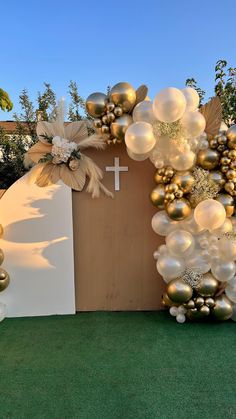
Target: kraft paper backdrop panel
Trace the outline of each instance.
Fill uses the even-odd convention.
[[[30,185],[26,175],[10,187],[0,200],[0,216],[4,231],[3,237],[0,241],[0,247],[4,249],[5,257],[4,266],[11,278],[9,286],[5,291],[1,292],[0,301],[6,304],[7,317],[48,315],[57,314],[75,314],[74,273],[72,205],[71,190],[61,182],[50,187],[40,188],[35,185]]]

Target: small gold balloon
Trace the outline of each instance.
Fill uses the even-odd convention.
[[[153,190],[150,195],[151,202],[157,207],[160,209],[163,209],[164,207],[165,194],[165,190],[164,186],[160,184],[161,185],[156,186]]]
[[[226,173],[226,175],[227,179],[232,180],[236,178],[236,171],[231,169],[229,169]]]
[[[114,115],[117,117],[118,117],[122,116],[123,112],[122,108],[120,107],[115,107],[114,111]]]
[[[167,284],[167,289],[166,291],[169,298],[175,303],[181,303],[179,304],[185,303],[189,300],[190,300],[193,294],[193,291],[190,285],[187,284],[183,279],[179,278],[178,279],[174,279]]]
[[[106,115],[105,114],[102,118],[102,123],[106,125],[108,124],[108,116]]]
[[[187,311],[186,316],[187,316],[189,320],[195,321],[196,319],[196,321],[201,320],[206,316],[200,312],[201,311],[196,308],[192,309],[191,309]]]
[[[194,303],[195,301],[195,306],[198,307],[200,307],[204,305],[204,298],[200,296],[200,297],[195,298]]]
[[[110,126],[110,128],[112,136],[118,139],[123,141],[125,136],[125,133],[128,127],[132,124],[133,120],[131,116],[127,114],[125,114],[120,117],[115,119],[115,120]]]
[[[159,173],[158,169],[155,173],[154,178],[155,182],[158,184],[162,183],[163,176],[159,174]]]
[[[166,307],[170,307],[174,305],[176,305],[169,297],[167,293],[164,293],[162,297],[162,304]]]
[[[213,298],[209,297],[205,299],[205,303],[209,308],[213,308],[215,304],[215,302]]]
[[[105,125],[102,125],[101,130],[101,131],[103,134],[107,134],[111,131],[110,130],[109,126]]]
[[[0,266],[3,262],[4,260],[4,254],[2,249],[0,249]]]
[[[113,112],[109,112],[107,113],[107,117],[108,123],[114,122],[113,121],[115,120],[115,116]]]
[[[218,288],[219,284],[218,280],[209,272],[205,274],[204,274],[201,279],[197,287],[197,291],[200,296],[203,297],[210,297],[214,296]]]
[[[86,109],[89,114],[90,115],[95,118],[101,117],[105,112],[106,108],[107,97],[104,93],[96,92],[94,93],[93,93],[87,98],[86,103]]]
[[[194,299],[193,301],[192,299],[188,301],[185,305],[186,308],[189,309],[194,309],[195,308],[195,304]]]
[[[234,205],[234,200],[232,196],[228,194],[224,194],[222,193],[218,195],[216,199],[218,201],[224,206],[226,212],[226,216],[229,217],[231,217],[234,213],[235,208]]]
[[[236,161],[236,150],[232,149],[234,150],[230,150],[228,154],[229,158],[234,161],[235,159]]]
[[[227,131],[226,134],[228,141],[228,147],[231,149],[236,149],[236,125],[231,126]]]
[[[206,305],[202,305],[199,310],[202,315],[207,316],[210,314],[210,308]]]
[[[124,112],[128,112],[134,107],[136,100],[136,92],[135,90],[129,83],[125,82],[121,82],[112,87],[112,88],[110,92],[110,96],[111,100],[116,106],[120,106],[123,110]]]
[[[166,186],[166,191],[170,193],[174,193],[178,191],[178,185],[174,183],[171,183]]]
[[[188,217],[191,213],[191,207],[189,201],[183,198],[181,199],[176,199],[167,205],[166,209],[167,213],[172,220],[178,221],[182,220]]]
[[[221,187],[223,187],[225,183],[224,175],[219,171],[210,171],[209,174],[209,179],[213,180],[215,183]]]
[[[188,171],[178,171],[174,176],[172,180],[172,182],[176,184],[184,193],[188,193],[191,189],[194,183],[194,178],[190,172]]]
[[[111,112],[113,112],[115,108],[115,104],[111,102],[109,102],[108,104],[107,102],[106,108],[108,113]]]
[[[208,148],[210,149],[200,150],[197,157],[197,162],[203,169],[210,170],[214,169],[217,165],[218,165],[220,156],[218,152],[216,150],[212,149]]]
[[[216,298],[215,299],[215,305],[212,309],[212,313],[215,318],[222,321],[224,320],[228,320],[232,316],[233,312],[233,303],[227,298],[225,294],[222,294],[222,295]]]
[[[8,287],[10,279],[8,274],[4,269],[0,268],[0,292],[5,290]]]
[[[93,123],[94,122],[95,129],[96,128],[101,128],[102,126],[102,120],[98,118],[94,119]]]

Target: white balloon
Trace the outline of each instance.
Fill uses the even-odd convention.
[[[194,215],[192,211],[192,214],[187,218],[182,221],[181,220],[181,224],[183,229],[188,231],[193,234],[196,235],[204,231],[204,228],[203,228],[197,224],[194,218]]]
[[[226,282],[231,280],[235,274],[236,272],[236,266],[234,262],[222,260],[220,259],[216,259],[212,264],[211,269],[213,276],[217,279],[222,282]]]
[[[224,206],[218,201],[211,199],[207,199],[205,200],[200,202],[196,207],[194,211],[194,217],[197,224],[203,228],[204,228],[211,231],[212,230],[219,228],[224,222],[226,218],[226,212]]]
[[[171,280],[177,278],[183,274],[185,269],[185,264],[183,259],[175,257],[169,254],[164,254],[166,255],[161,255],[158,260],[156,265],[157,269],[160,274],[164,279],[166,282]]]
[[[185,315],[183,314],[178,314],[176,317],[176,321],[179,323],[184,323],[186,319]]]
[[[230,300],[235,303],[236,303],[236,277],[234,276],[229,282],[225,290],[225,293]]]
[[[188,137],[197,137],[203,133],[205,129],[206,125],[206,121],[204,117],[200,112],[196,111],[186,111],[183,116],[181,120],[181,123],[185,130]]]
[[[170,157],[170,163],[172,167],[176,170],[184,171],[192,168],[196,160],[196,156],[194,152],[190,150],[191,151],[189,151],[185,153],[176,154]]]
[[[194,251],[189,258],[186,258],[186,266],[193,269],[197,269],[197,271],[203,274],[207,273],[210,270],[211,266],[210,262],[204,258],[198,250]]]
[[[125,140],[127,148],[132,152],[136,154],[144,154],[150,152],[156,144],[156,140],[154,136],[152,125],[148,123],[144,122],[135,122],[128,127],[125,134]]]
[[[170,307],[169,311],[172,316],[175,317],[177,316],[178,312],[178,307],[174,306],[173,306],[171,307]]]
[[[158,211],[152,218],[151,224],[153,229],[155,233],[162,236],[166,236],[169,232],[171,228],[172,222],[172,221],[168,216],[164,210],[162,211]]]
[[[187,309],[182,305],[178,307],[178,314],[186,314],[187,313]]]
[[[197,109],[198,108],[200,99],[197,91],[193,88],[189,87],[186,87],[182,89],[181,90],[185,97],[186,101],[186,110],[191,111],[193,111]]]
[[[233,226],[230,218],[226,218],[224,222],[221,227],[220,227],[216,229],[212,230],[212,235],[213,233],[216,237],[220,237],[224,234],[232,231]]]
[[[146,100],[137,104],[134,109],[132,115],[134,122],[138,122],[141,121],[146,122],[152,124],[155,120],[156,119],[153,112],[153,103],[150,101],[146,101]]]
[[[219,241],[219,249],[221,257],[226,260],[232,260],[230,261],[236,260],[236,242],[231,240],[226,237],[222,237]]]
[[[166,238],[166,244],[168,249],[170,253],[176,256],[186,257],[186,256],[191,254],[194,249],[195,245],[195,241],[194,238],[191,233],[188,232],[184,230],[175,230],[168,234]]]
[[[150,157],[150,152],[142,154],[136,154],[132,152],[132,151],[127,148],[126,148],[128,156],[132,159],[136,161],[143,161]]]
[[[178,89],[170,87],[160,91],[156,96],[154,100],[153,107],[153,111],[155,116],[159,121],[171,123],[176,121],[182,117],[185,111],[186,107],[186,100],[184,94]]]

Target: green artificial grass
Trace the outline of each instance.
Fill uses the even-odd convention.
[[[58,419],[108,419],[197,418],[212,419],[236,418],[236,326],[234,322],[193,324],[189,323],[179,325],[164,312],[135,312],[107,313],[83,313],[73,316],[58,316],[34,318],[6,319],[0,325],[0,418],[33,419],[41,418]]]

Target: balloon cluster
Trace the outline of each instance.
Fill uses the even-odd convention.
[[[131,114],[135,105],[146,97],[147,90],[146,86],[142,86],[136,91],[128,82],[120,82],[111,88],[111,89],[107,95],[103,93],[99,92],[92,93],[86,100],[86,108],[87,112],[93,119],[94,128],[96,132],[101,134],[106,140],[108,144],[114,143],[121,143],[124,139],[125,133],[128,127],[132,124],[133,120]]]
[[[0,292],[5,290],[8,287],[10,279],[8,274],[4,269],[0,267]],[[5,315],[5,307],[4,305],[0,303],[0,321],[2,321],[4,319]],[[4,260],[4,254],[2,249],[0,249],[0,266],[1,266]],[[1,224],[0,227],[0,238],[3,234],[3,229]]]
[[[166,292],[163,297],[163,304],[170,309],[170,314],[174,316],[179,323],[183,323],[186,319],[201,319],[210,316],[218,320],[236,319],[236,220],[233,216],[234,212],[234,198],[236,194],[236,125],[229,128],[222,122],[221,104],[218,98],[214,98],[207,104],[199,108],[199,95],[194,89],[187,87],[181,90],[174,88],[167,88],[158,93],[153,101],[142,101],[135,106],[132,113],[133,121],[125,131],[125,141],[128,155],[135,160],[140,161],[149,158],[156,168],[154,179],[156,185],[150,195],[151,201],[160,211],[155,214],[152,220],[152,227],[155,233],[165,237],[165,244],[161,245],[154,253],[157,269],[167,284]]]

